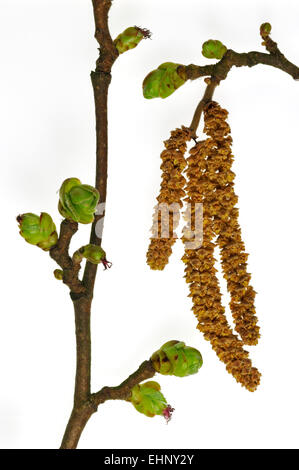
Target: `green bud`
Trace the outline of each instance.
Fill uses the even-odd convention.
[[[179,377],[183,377],[197,373],[203,362],[200,352],[194,348],[185,345],[185,343],[174,340],[166,343],[157,351],[152,355],[151,360],[156,371],[164,375],[174,375]]]
[[[202,55],[207,58],[212,59],[220,59],[223,57],[227,50],[226,46],[224,46],[220,41],[211,39],[203,43],[202,48]]]
[[[187,78],[184,72],[184,65],[168,62],[162,64],[156,69],[149,73],[145,78],[143,82],[143,94],[146,99],[150,99],[159,97],[162,98],[166,98],[170,95],[186,82]],[[178,74],[177,68],[181,65],[182,69]]]
[[[59,269],[55,269],[53,273],[55,278],[58,280],[62,280],[63,278],[63,270]]]
[[[142,413],[149,417],[153,417],[156,415],[163,415],[164,410],[167,408],[167,403],[165,398],[160,391],[160,386],[157,382],[153,381],[149,381],[140,385],[138,384],[133,387],[131,391],[131,396],[130,400],[138,412]]]
[[[73,261],[76,263],[81,263],[82,259],[85,258],[90,262],[94,264],[98,264],[101,263],[103,264],[105,269],[112,267],[112,263],[106,260],[106,252],[99,246],[93,244],[89,244],[87,245],[82,247],[77,251],[74,253],[73,257]]]
[[[83,257],[84,257],[89,261],[94,264],[98,264],[103,261],[106,257],[106,254],[104,250],[99,246],[93,245],[94,244],[90,244],[83,247],[82,252]]]
[[[80,264],[82,262],[84,255],[83,257],[82,251],[82,247],[81,249],[76,251],[73,255],[73,262],[77,264]]]
[[[17,222],[19,223],[20,235],[29,243],[35,245],[39,247],[45,251],[47,251],[57,243],[58,237],[56,230],[56,227],[50,215],[44,212],[42,212],[40,216],[32,213],[27,213],[17,216]]]
[[[260,27],[260,33],[263,38],[268,37],[270,33],[272,28],[271,24],[266,22],[267,23],[263,23]]]
[[[58,208],[61,215],[66,218],[83,224],[87,224],[93,222],[94,218],[94,213],[99,200],[99,192],[93,187],[88,185],[82,184],[80,180],[76,178],[69,178],[64,181],[59,192],[59,203]]]
[[[142,39],[150,38],[151,34],[147,29],[142,29],[136,26],[130,27],[117,36],[117,37],[114,41],[114,43],[120,55],[121,54],[127,51],[136,47]]]

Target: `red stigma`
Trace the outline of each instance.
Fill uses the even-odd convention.
[[[112,267],[112,263],[108,261],[104,258],[102,261],[101,261],[104,266],[104,270],[107,270],[107,268],[111,268]]]
[[[174,413],[174,408],[170,407],[172,406],[168,404],[166,408],[164,409],[162,413],[167,423],[168,425],[168,422],[171,420],[172,416],[173,411]]]

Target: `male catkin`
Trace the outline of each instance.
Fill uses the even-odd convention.
[[[238,221],[238,210],[235,206],[238,200],[234,190],[234,181],[235,175],[232,171],[233,156],[231,150],[232,139],[230,135],[230,127],[226,120],[228,112],[220,107],[218,103],[212,101],[204,110],[205,127],[204,132],[210,137],[207,139],[208,151],[206,159],[206,169],[205,173],[210,182],[214,184],[214,193],[206,200],[213,217],[213,230],[217,237],[216,241],[220,248],[222,269],[231,297],[230,307],[235,324],[235,328],[245,343],[251,345],[257,344],[259,336],[259,331],[254,303],[255,297],[255,292],[250,284],[251,275],[247,271],[247,261],[248,255],[245,251],[245,247],[241,235],[241,231]]]
[[[225,363],[227,371],[233,375],[235,379],[250,391],[255,391],[260,381],[260,373],[252,364],[248,356],[248,352],[243,349],[243,343],[232,331],[225,316],[225,311],[221,303],[221,295],[215,268],[214,246],[213,216],[218,210],[218,202],[215,193],[215,183],[211,181],[207,173],[207,158],[214,145],[210,138],[205,141],[197,143],[190,151],[190,156],[187,160],[188,165],[186,172],[188,180],[186,188],[188,206],[201,202],[204,206],[203,227],[203,241],[201,247],[194,249],[186,249],[182,259],[186,265],[185,270],[185,277],[190,289],[190,296],[193,302],[193,311],[198,320],[198,328],[204,335],[205,339],[209,340],[219,359]],[[190,242],[194,234],[190,236],[189,226],[184,232],[183,243]]]
[[[191,139],[191,131],[185,127],[171,131],[171,137],[164,142],[165,150],[162,151],[161,156],[162,162],[161,166],[162,174],[162,180],[159,194],[157,198],[158,204],[155,208],[153,219],[154,223],[152,229],[153,236],[151,239],[147,254],[147,263],[152,269],[159,270],[163,270],[167,263],[172,252],[172,247],[176,240],[175,230],[179,222],[179,210],[182,206],[182,201],[185,195],[184,188],[186,181],[182,173],[186,165],[186,161],[184,157],[188,141]],[[166,214],[161,213],[161,205],[166,204]],[[173,204],[173,208],[169,207]]]

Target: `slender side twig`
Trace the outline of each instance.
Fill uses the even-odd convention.
[[[225,79],[233,66],[239,67],[244,66],[252,67],[259,64],[268,65],[279,69],[292,76],[292,79],[299,80],[299,67],[287,60],[278,48],[277,43],[272,40],[269,36],[265,36],[262,43],[269,53],[265,53],[253,51],[246,53],[238,53],[230,49],[223,55],[222,59],[212,65],[200,66],[192,64],[185,66],[182,65],[178,67],[177,71],[187,77],[187,79],[194,80],[202,77],[209,76],[210,80],[207,86],[204,96],[198,105],[196,110],[190,127],[193,132],[193,138],[196,138],[196,132],[204,106],[211,100],[216,87],[221,81]]]
[[[75,222],[66,219],[62,221],[61,225],[59,238],[57,243],[50,251],[50,255],[57,263],[61,267],[63,271],[63,282],[70,288],[72,297],[75,298],[85,292],[85,288],[82,282],[78,279],[78,275],[80,267],[79,265],[75,265],[72,260],[68,253],[70,243],[71,239],[78,229],[78,224]]]
[[[217,79],[213,77],[209,80],[205,92],[195,111],[192,121],[189,127],[191,129],[192,133],[192,138],[196,139],[196,131],[198,127],[203,110],[207,103],[212,100],[213,95],[216,87],[219,83]]]
[[[114,387],[104,387],[98,392],[91,395],[91,399],[95,407],[96,407],[108,400],[127,400],[130,396],[131,389],[136,385],[143,381],[153,377],[156,372],[150,360],[147,360],[142,363],[139,368],[124,381],[118,386]]]

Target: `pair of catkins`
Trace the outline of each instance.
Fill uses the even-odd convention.
[[[184,127],[171,131],[171,136],[165,143],[165,149],[161,154],[162,183],[154,214],[153,234],[147,254],[147,262],[151,269],[163,270],[168,262],[176,236],[175,231],[179,222],[179,208],[183,208],[183,200],[188,204],[184,214],[187,223],[183,230],[182,240],[185,245],[185,252],[182,259],[185,264],[185,278],[188,283],[193,304],[193,311],[198,320],[198,328],[211,344],[220,360],[226,364],[226,369],[239,382],[250,391],[255,391],[260,381],[260,372],[253,366],[248,353],[243,349],[243,344],[254,345],[258,343],[259,331],[254,303],[255,292],[250,284],[250,275],[247,271],[247,257],[238,220],[237,197],[234,190],[234,181],[235,175],[232,170],[233,157],[231,149],[232,140],[227,119],[228,112],[215,102],[209,102],[204,109],[204,131],[207,136],[205,140],[198,142],[190,149],[189,156],[185,158],[188,143],[191,139],[192,133],[190,129]],[[230,307],[238,336],[234,333],[227,320],[221,301],[221,294],[215,266],[214,250],[217,243],[220,250],[222,271],[231,297]],[[196,209],[197,205],[202,205],[201,221],[202,233],[196,222]],[[160,205],[169,207],[166,218]]]

